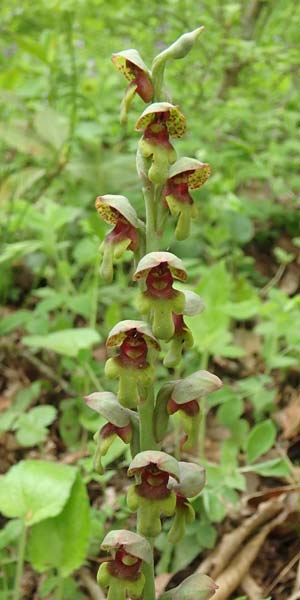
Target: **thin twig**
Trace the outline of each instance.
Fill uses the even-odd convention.
[[[88,569],[84,568],[83,568],[79,571],[79,575],[83,585],[88,591],[92,600],[105,600],[105,597],[101,589],[95,582]]]

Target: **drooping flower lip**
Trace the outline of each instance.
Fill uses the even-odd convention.
[[[179,138],[183,136],[186,130],[186,119],[177,106],[171,104],[166,102],[157,102],[159,103],[154,103],[147,107],[138,120],[135,127],[136,131],[145,131],[150,125],[154,128],[153,132],[155,136],[157,126],[163,125],[165,126],[170,137]]]
[[[187,273],[184,266],[182,261],[175,255],[169,252],[150,252],[142,258],[138,264],[135,272],[133,276],[133,280],[146,279],[152,269],[159,267],[163,264],[163,265],[167,265],[170,272],[173,278],[184,282],[187,278]]]
[[[139,340],[141,336],[144,340],[148,346],[156,350],[160,350],[160,346],[157,340],[154,336],[149,325],[145,321],[125,320],[116,324],[110,332],[107,339],[106,343],[107,347],[120,347],[126,338],[132,341],[132,346],[134,346],[135,338]]]
[[[143,536],[127,530],[113,530],[108,533],[103,540],[101,547],[104,550],[111,552],[115,552],[120,549],[125,551],[126,553],[151,565],[152,557],[152,551],[149,543]]]
[[[133,49],[129,49],[112,55],[112,61],[118,71],[122,73],[131,85],[136,85],[136,93],[146,102],[150,102],[152,99],[154,91],[151,79],[151,74],[137,50]]]

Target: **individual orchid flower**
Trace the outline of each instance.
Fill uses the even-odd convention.
[[[108,233],[100,247],[103,256],[101,268],[101,275],[107,282],[111,282],[113,278],[113,266],[114,258],[120,258],[127,249],[135,251],[139,244],[139,231],[142,227],[142,223],[138,218],[135,210],[126,197],[117,195],[105,195],[97,197],[95,205],[99,214],[105,222],[114,225],[113,229]]]
[[[148,103],[152,100],[154,91],[150,72],[141,57],[138,51],[134,49],[129,49],[112,55],[112,61],[118,71],[121,72],[130,83],[125,93],[121,108],[121,122],[124,123],[127,121],[127,112],[135,94],[138,94],[144,102]]]
[[[205,483],[205,472],[204,468],[194,463],[182,462],[177,463],[179,466],[180,478],[178,483],[175,479],[170,479],[169,486],[176,494],[176,501],[175,518],[168,535],[168,540],[172,543],[177,543],[181,540],[185,533],[186,525],[192,523],[195,517],[195,512],[188,499],[193,498],[199,495],[203,488]]]
[[[219,587],[211,578],[204,574],[200,573],[195,573],[188,577],[177,587],[167,591],[160,596],[159,600],[210,600],[219,588]]]
[[[102,475],[104,471],[102,463],[102,457],[105,456],[108,450],[118,436],[125,444],[130,444],[131,450],[133,456],[137,453],[139,440],[139,430],[138,415],[134,412],[120,405],[116,396],[110,392],[95,392],[85,397],[86,404],[92,409],[103,416],[108,422],[95,434],[94,439],[96,443],[96,450],[94,460],[94,470]]]
[[[189,191],[199,189],[206,181],[210,175],[211,171],[211,166],[207,163],[203,163],[195,159],[186,157],[182,157],[173,164],[170,169],[168,179],[163,190],[163,198],[169,209],[172,215],[178,217],[175,233],[176,239],[183,240],[188,237],[190,230],[190,220],[197,217],[197,210]]]
[[[182,315],[173,313],[172,317],[173,319],[175,331],[170,343],[168,351],[164,359],[164,365],[168,368],[172,368],[179,364],[183,351],[190,349],[194,344],[192,333],[184,321],[184,316],[194,316],[201,313],[204,310],[205,306],[200,297],[195,293],[189,290],[183,291],[185,298],[185,304]]]
[[[133,512],[137,512],[138,530],[141,534],[147,537],[154,537],[158,535],[161,530],[161,515],[173,516],[176,506],[176,493],[168,487],[170,476],[179,482],[179,467],[175,458],[161,451],[153,451],[149,450],[138,453],[134,458],[131,463],[128,470],[128,476],[138,476],[139,482],[131,486],[128,491],[127,498],[127,502],[129,509]]]
[[[181,281],[186,281],[187,275],[183,264],[181,260],[173,254],[168,252],[151,252],[144,256],[140,261],[133,276],[133,280],[145,280],[146,286],[146,290],[139,295],[138,300],[138,308],[142,314],[148,314],[152,325],[154,335],[159,338],[164,340],[168,340],[174,335],[175,329],[175,325],[173,319],[173,314],[178,315],[183,313],[185,302],[185,298],[184,293],[173,288],[174,279]]]
[[[102,563],[98,571],[97,580],[100,586],[104,589],[108,589],[108,593],[107,600],[126,600],[127,594],[133,599],[141,598],[145,583],[145,578],[142,572],[143,564],[146,563],[151,564],[152,560],[152,553],[150,543],[143,537],[135,533],[125,530],[114,530],[107,534],[102,543],[101,548],[111,553],[111,559]]]
[[[139,143],[139,151],[144,159],[151,159],[152,163],[148,172],[148,178],[154,184],[164,184],[168,177],[169,166],[176,161],[176,152],[169,140],[170,137],[179,138],[183,136],[186,130],[186,121],[184,116],[180,111],[178,107],[166,102],[154,103],[147,107],[138,120],[136,126],[136,131],[143,131],[143,135]]]
[[[184,450],[192,450],[196,444],[201,414],[199,402],[202,397],[221,388],[223,384],[221,380],[215,375],[205,370],[200,370],[183,379],[171,381],[163,385],[158,393],[155,406],[154,423],[155,431],[157,440],[162,440],[167,430],[169,416],[178,412],[180,416],[185,434],[185,439],[182,446]]]
[[[106,344],[108,348],[119,347],[119,351],[117,355],[108,359],[105,366],[105,375],[110,378],[119,380],[118,399],[121,404],[128,408],[136,408],[138,404],[144,400],[147,387],[153,379],[154,373],[153,364],[148,359],[152,349],[158,351],[160,347],[148,324],[142,321],[125,320],[118,323],[111,331],[108,336]]]

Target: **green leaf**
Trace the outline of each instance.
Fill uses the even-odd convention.
[[[54,517],[45,520],[33,526],[31,531],[28,550],[30,560],[34,567],[39,572],[43,572],[51,568],[57,569],[62,577],[66,577],[81,565],[85,558],[88,545],[89,534],[90,516],[89,502],[85,486],[79,472],[72,488],[70,496],[61,513]]]
[[[0,534],[0,550],[5,548],[12,543],[19,539],[22,531],[22,523],[20,519],[15,519],[10,521],[1,529]]]
[[[270,420],[266,420],[261,423],[253,427],[248,436],[246,444],[246,449],[247,459],[250,463],[256,460],[260,456],[268,451],[273,445],[276,438],[276,429],[274,423]]]
[[[100,341],[100,335],[94,329],[88,328],[79,328],[75,329],[67,329],[49,334],[44,336],[25,336],[22,340],[25,345],[37,348],[51,350],[60,354],[71,357],[76,357],[80,350],[89,348]]]
[[[34,127],[40,138],[57,150],[59,150],[68,137],[69,129],[67,118],[48,107],[46,107],[37,112],[34,118]]]
[[[13,261],[26,255],[34,252],[41,247],[41,242],[34,240],[27,240],[25,241],[8,244],[5,245],[0,257],[0,264],[7,262]]]
[[[291,473],[291,469],[287,461],[281,458],[277,458],[271,460],[265,461],[261,463],[250,466],[252,467],[247,467],[247,471],[251,471],[263,476],[270,477],[286,477]]]
[[[19,443],[24,446],[31,446],[42,442],[46,437],[48,432],[46,427],[54,421],[57,411],[53,406],[47,405],[36,407],[29,411],[29,413],[21,415],[18,420],[15,426],[18,430],[16,436]]]
[[[25,460],[12,467],[7,474],[0,479],[0,511],[8,518],[19,518],[24,519],[27,526],[32,525],[50,517],[55,516],[61,512],[68,498],[77,473],[76,468],[65,465],[39,460]]]
[[[197,531],[196,535],[199,543],[203,548],[207,548],[211,549],[214,548],[217,536],[217,532],[215,528],[208,522],[200,522],[197,526]]]

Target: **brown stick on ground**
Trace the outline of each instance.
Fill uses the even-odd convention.
[[[257,534],[234,556],[232,561],[219,577],[215,581],[219,588],[214,597],[214,600],[227,600],[240,584],[243,579],[248,572],[252,564],[256,558],[265,540],[269,534],[274,528],[285,520],[287,513],[284,511],[269,523],[263,527],[261,531]]]
[[[92,600],[105,600],[105,596],[100,588],[94,580],[87,568],[82,568],[79,572],[80,577],[81,581],[84,586],[88,591]]]
[[[270,500],[259,505],[256,513],[247,519],[235,530],[225,535],[220,543],[211,555],[198,567],[197,571],[203,573],[208,573],[214,579],[221,573],[230,561],[232,557],[239,549],[242,543],[259,527],[274,517],[282,510],[284,504],[285,494],[278,498]]]

